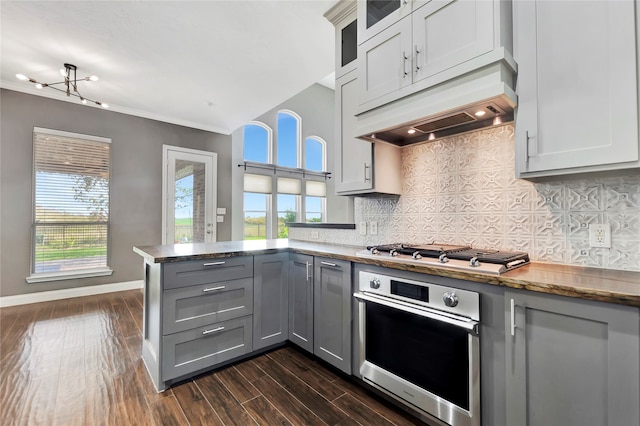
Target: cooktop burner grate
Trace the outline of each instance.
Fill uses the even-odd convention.
[[[529,257],[527,253],[523,252],[509,252],[493,250],[474,249],[469,248],[462,250],[449,253],[446,255],[451,259],[469,260],[475,257],[480,262],[492,263],[505,265],[518,260],[523,260],[527,262],[529,261]]]
[[[441,258],[444,256],[449,259],[489,263],[508,266],[515,262],[522,264],[529,262],[529,257],[527,253],[523,252],[512,252],[487,249],[472,248],[468,246],[464,246],[444,244],[413,245],[398,243],[393,244],[388,244],[372,246],[366,246],[369,253],[373,255],[378,254],[385,254],[394,257],[402,255],[410,256],[414,259],[429,258]]]

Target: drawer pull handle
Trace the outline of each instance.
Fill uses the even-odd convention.
[[[324,265],[332,267],[337,267],[337,264],[323,261],[321,261],[321,264]]]
[[[225,261],[220,261],[218,262],[204,263],[203,266],[213,266],[222,265],[226,263]]]
[[[515,308],[516,304],[515,305],[515,301],[512,297],[512,299],[510,299],[510,328],[511,336],[515,336],[516,326],[515,312]]]
[[[209,330],[205,330],[201,333],[204,335],[206,335],[217,332],[224,330],[225,327],[223,326],[221,326],[214,329]]]
[[[205,292],[203,293],[214,291],[221,290],[225,289],[225,286],[217,286],[219,287],[207,288],[203,289],[202,292]]]

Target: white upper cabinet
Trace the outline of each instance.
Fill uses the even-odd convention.
[[[417,81],[437,74],[491,51],[494,46],[493,5],[492,1],[464,1],[454,0],[440,1],[434,0],[412,14],[413,53],[413,82]]]
[[[365,103],[396,92],[412,83],[412,48],[411,21],[410,17],[405,17],[400,21],[382,31],[359,46],[360,64],[359,68],[362,91],[362,96],[358,96],[360,105]]]
[[[514,1],[515,54],[518,65],[516,128],[516,175],[523,178],[631,168],[639,166],[637,57],[636,34],[636,1]]]
[[[384,144],[376,144],[356,138],[356,113],[359,98],[357,60],[350,60],[341,61],[344,56],[345,42],[351,44],[347,48],[346,57],[351,58],[354,53],[347,49],[355,48],[354,40],[347,40],[344,29],[356,22],[356,1],[342,0],[329,10],[324,16],[334,24],[336,31],[336,47],[337,51],[335,93],[336,132],[335,143],[335,168],[334,173],[336,194],[351,195],[377,193],[400,194],[400,148]]]
[[[374,25],[379,30],[358,46],[358,69],[360,81],[359,114],[413,93],[426,89],[505,59],[510,67],[516,68],[511,55],[511,2],[496,0],[432,0],[427,2],[414,3],[411,13],[399,16],[390,24],[381,29]],[[359,1],[359,15],[363,13]]]

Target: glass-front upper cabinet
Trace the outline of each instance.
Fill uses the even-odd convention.
[[[411,13],[414,1],[412,0],[358,0],[358,44],[360,44],[394,23],[403,17]],[[416,3],[427,3],[422,0]]]
[[[358,28],[356,7],[358,2],[351,0],[343,0],[339,2],[324,15],[335,27],[335,77],[338,78],[356,69],[357,63]]]

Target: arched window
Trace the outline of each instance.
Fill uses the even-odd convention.
[[[278,112],[277,117],[277,165],[287,167],[297,168],[301,167],[300,160],[300,152],[299,148],[300,140],[300,125],[301,119],[297,114],[291,111],[284,110]]]
[[[315,136],[310,136],[305,139],[305,162],[304,167],[306,170],[317,171],[326,171],[326,143],[322,138]]]
[[[317,174],[297,176],[289,168],[302,168],[311,172],[323,172],[327,171],[326,158],[326,143],[324,139],[313,135],[302,138],[301,117],[292,110],[279,110],[276,116],[276,140],[274,144],[272,129],[264,123],[253,121],[244,126],[244,161],[249,162],[269,163],[270,167],[252,167],[245,163],[243,204],[244,216],[244,239],[288,238],[288,222],[298,221],[307,222],[326,222],[326,184]]]
[[[265,163],[271,163],[271,151],[272,129],[268,126],[259,122],[252,122],[244,126],[244,152],[243,156],[245,161],[249,161]]]

